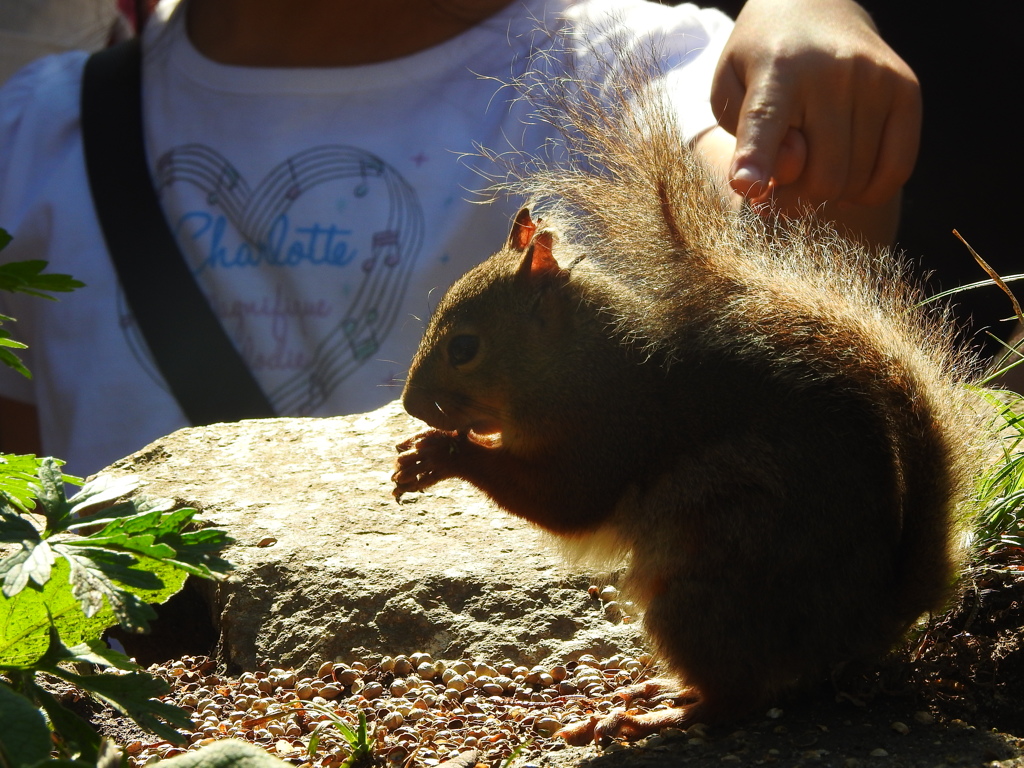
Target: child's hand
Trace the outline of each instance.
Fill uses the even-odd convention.
[[[719,61],[712,92],[712,105],[723,127],[738,139],[730,170],[731,187],[756,205],[773,199],[773,207],[784,210],[798,203],[817,205],[823,202],[875,207],[893,200],[911,173],[918,152],[921,118],[920,88],[914,72],[881,39],[866,12],[851,0],[748,0]]]

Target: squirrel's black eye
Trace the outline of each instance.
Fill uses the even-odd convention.
[[[449,360],[452,365],[457,367],[465,365],[473,360],[477,355],[479,348],[479,337],[474,335],[460,334],[452,338],[448,344],[448,354]]]

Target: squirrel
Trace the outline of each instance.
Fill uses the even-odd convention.
[[[517,214],[506,245],[455,282],[435,307],[401,395],[405,409],[431,428],[399,444],[394,495],[423,490],[446,478],[467,479],[507,511],[546,529],[578,550],[629,556],[623,585],[643,611],[645,631],[672,676],[625,692],[622,698],[677,693],[677,707],[638,714],[623,712],[562,728],[571,743],[614,737],[636,739],[665,727],[734,719],[822,681],[846,663],[886,654],[923,614],[942,608],[952,593],[963,551],[959,519],[982,461],[982,430],[968,388],[976,367],[941,310],[927,309],[903,259],[887,251],[864,248],[810,217],[774,222],[730,204],[700,157],[687,147],[655,82],[643,72],[619,80],[619,98],[606,99],[579,83],[554,82],[544,114],[563,128],[567,161],[532,165],[508,186],[531,202]]]

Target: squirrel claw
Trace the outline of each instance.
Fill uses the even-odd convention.
[[[395,449],[401,454],[410,451],[414,446],[418,439],[427,433],[419,433],[396,444]]]
[[[411,487],[409,482],[402,479],[401,472],[397,471],[390,477],[395,486],[392,490],[392,495],[397,503],[401,503],[401,497],[406,493],[414,492],[415,489]]]

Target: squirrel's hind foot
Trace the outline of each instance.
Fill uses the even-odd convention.
[[[587,720],[567,726],[555,733],[572,745],[581,746],[593,741],[601,743],[617,738],[634,741],[669,727],[683,727],[694,722],[700,710],[699,693],[693,688],[671,679],[654,679],[621,688],[613,694],[614,698],[620,699],[627,705],[636,700],[643,700],[650,703],[674,701],[678,706],[644,713],[634,713],[621,709],[603,718],[593,716]]]
[[[617,710],[603,718],[593,716],[587,720],[572,724],[559,730],[555,735],[564,738],[569,745],[582,746],[591,742],[606,743],[614,739],[638,740],[670,727],[681,728],[696,722],[695,707],[685,706],[640,713],[632,713],[625,710]]]

